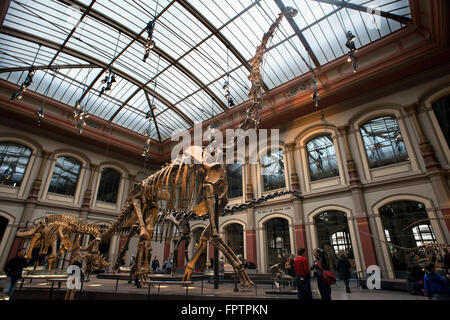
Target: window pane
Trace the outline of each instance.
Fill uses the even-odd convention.
[[[267,191],[286,187],[285,186],[284,165],[283,156],[283,152],[281,149],[276,152],[272,152],[267,154],[262,158],[261,167],[261,173],[263,177],[263,185],[264,191]]]
[[[329,134],[317,137],[311,140],[307,144],[307,148],[308,158],[310,177],[311,181],[314,181],[337,176],[339,175],[338,167],[334,145],[332,136]]]
[[[74,196],[81,167],[81,164],[76,160],[70,157],[61,156],[57,158],[53,174],[51,179],[50,186],[48,191],[54,193],[65,195]]]
[[[362,125],[360,129],[370,169],[409,160],[408,155],[397,121],[394,117],[385,116],[371,120]]]
[[[446,140],[447,144],[450,149],[450,95],[449,95],[437,101],[432,104],[433,110],[438,121],[439,125]]]
[[[31,150],[24,146],[19,144],[13,143],[0,143],[0,184],[8,185],[15,187],[20,187],[22,182],[23,177],[27,167],[31,154]]]
[[[102,202],[115,203],[117,202],[117,198],[121,175],[119,172],[111,168],[104,168],[103,167],[97,195],[97,200]]]
[[[227,166],[227,170],[228,190],[228,198],[232,198],[241,197],[243,193],[242,186],[242,164],[240,163],[234,163],[236,164],[231,164]]]

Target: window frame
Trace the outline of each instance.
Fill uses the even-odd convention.
[[[283,161],[283,164],[284,186],[272,189],[265,190],[264,183],[263,168],[262,166],[264,157],[272,150],[268,149],[267,149],[260,153],[260,155],[258,161],[258,171],[260,187],[260,195],[275,192],[281,190],[287,190],[289,185],[289,183],[287,179],[288,175],[287,165],[286,160],[286,152],[284,146],[280,145],[279,149],[282,153],[282,157],[283,158],[279,159]]]
[[[384,105],[383,107],[375,105],[365,108],[357,119],[353,121],[353,132],[348,133],[350,134],[355,133],[357,144],[359,148],[359,159],[355,153],[354,155],[355,161],[361,159],[361,163],[356,163],[362,167],[357,170],[363,170],[364,174],[360,174],[361,180],[367,183],[387,179],[392,179],[392,175],[406,174],[413,172],[419,172],[420,170],[416,153],[411,140],[410,134],[406,127],[405,115],[399,107],[391,107]],[[393,116],[396,120],[400,129],[408,155],[409,161],[389,165],[373,169],[369,168],[366,152],[360,131],[360,126],[367,121],[382,116]],[[374,110],[372,111],[366,112],[369,110]]]

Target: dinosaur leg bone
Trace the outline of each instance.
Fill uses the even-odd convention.
[[[187,264],[185,268],[185,270],[182,282],[190,281],[191,275],[192,275],[192,271],[197,261],[206,248],[207,246],[208,240],[210,239],[211,235],[211,225],[209,224],[204,230],[201,235],[199,243],[197,248],[192,258]]]

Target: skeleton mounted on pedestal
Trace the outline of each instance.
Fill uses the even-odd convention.
[[[222,214],[228,202],[227,194],[228,186],[224,165],[214,161],[214,156],[229,146],[219,146],[209,150],[209,154],[200,146],[192,146],[185,149],[184,153],[142,181],[129,195],[124,208],[119,216],[102,236],[102,242],[114,235],[129,232],[129,239],[134,231],[139,237],[136,267],[136,275],[142,279],[147,279],[150,272],[149,261],[151,254],[151,242],[160,210],[164,209],[169,210],[173,209],[191,211],[198,216],[208,215],[209,223],[203,232],[196,250],[191,260],[187,263],[182,281],[189,281],[196,261],[204,251],[208,242],[220,250],[228,258],[239,277],[241,286],[246,287],[254,285],[244,269],[244,265],[219,234],[215,221],[216,214]],[[246,111],[245,118],[238,128],[244,130],[258,128],[262,97],[260,68],[267,43],[281,22],[284,15],[295,15],[297,11],[288,8],[280,14],[269,30],[263,37],[261,45],[257,47],[255,58],[250,60],[251,69],[250,78],[252,85],[249,95],[251,103]],[[242,142],[243,136],[236,135],[232,142]]]

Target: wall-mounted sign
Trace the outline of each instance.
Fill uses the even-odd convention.
[[[288,207],[283,207],[271,209],[262,210],[258,211],[256,211],[256,214],[266,214],[282,212],[286,212],[292,210],[292,206],[286,206]]]

